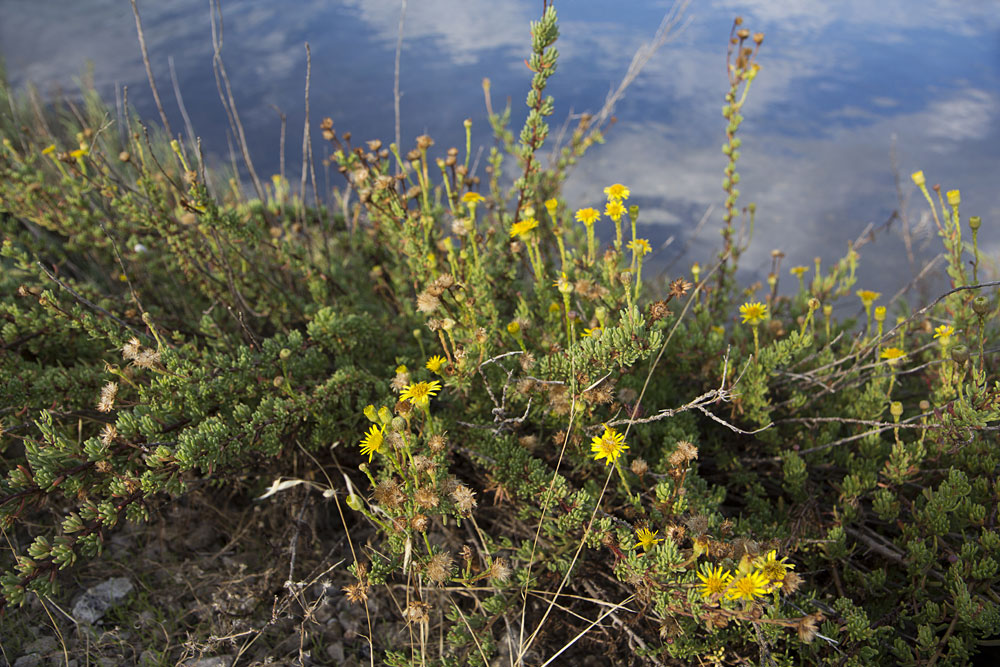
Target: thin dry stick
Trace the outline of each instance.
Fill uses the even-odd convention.
[[[543,663],[539,667],[545,667],[550,664],[564,652],[590,631],[593,627],[597,625],[607,617],[613,614],[615,610],[622,607],[632,601],[635,598],[634,593],[614,607],[604,612],[584,629],[581,631],[562,648]]]
[[[168,135],[173,137],[173,133],[161,102],[149,59],[140,17],[135,0],[130,0],[130,2],[136,25],[138,39],[143,61],[154,100],[163,125]]]
[[[680,0],[675,2],[664,16],[651,42],[643,45],[636,51],[623,78],[616,89],[608,95],[604,104],[595,116],[592,127],[600,127],[610,117],[618,101],[623,97],[626,90],[635,80],[652,57],[663,45],[670,41],[685,27],[690,23],[690,16],[686,22],[680,23],[691,0]]]
[[[407,0],[401,0],[400,14],[394,65],[394,103],[395,125],[395,142],[398,149],[401,145],[400,102],[400,92],[399,88],[401,51],[403,42],[403,34],[405,17],[407,5]]]
[[[239,116],[229,79],[221,55],[222,43],[222,19],[221,0],[209,0],[211,16],[213,50],[214,50],[213,62],[218,84],[220,76],[225,88],[225,95],[220,85],[219,92],[224,106],[229,111],[232,123],[239,142],[244,161],[260,201],[265,201],[265,193],[253,165],[249,152],[244,129]],[[218,15],[219,26],[217,33],[216,26],[216,11]]]
[[[196,138],[191,120],[186,109],[179,85],[176,75],[173,56],[168,56],[168,64],[173,90],[178,107],[183,119],[190,144],[193,145],[196,143]]]
[[[309,43],[305,42],[306,60],[306,66],[304,122],[302,150],[302,161],[300,185],[300,194],[302,205],[302,209],[303,223],[305,218],[305,214],[307,174],[310,154],[310,142],[309,123],[310,121],[309,110],[311,68],[311,53]],[[318,206],[318,200],[314,203]]]

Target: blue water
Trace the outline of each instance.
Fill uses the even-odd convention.
[[[720,112],[726,87],[725,48],[733,16],[742,15],[749,30],[767,34],[759,58],[762,68],[744,109],[741,203],[757,202],[759,219],[743,263],[750,277],[766,275],[775,247],[786,253],[782,280],[789,286],[788,267],[821,258],[828,265],[871,223],[878,229],[874,242],[862,247],[861,286],[893,293],[939,251],[922,199],[909,180],[910,172],[923,168],[930,182],[962,190],[962,216],[982,215],[981,248],[995,259],[1000,250],[1000,2],[914,0],[758,0],[747,2],[704,0],[688,7],[684,29],[656,54],[616,108],[617,124],[573,173],[565,192],[572,208],[603,203],[602,186],[616,181],[629,185],[657,254],[656,261],[676,273],[713,256],[721,220],[724,121]],[[400,0],[298,1],[234,0],[223,3],[225,60],[258,171],[263,179],[278,171],[279,107],[288,118],[288,178],[297,183],[301,154],[306,41],[312,49],[311,108],[316,157],[322,159],[325,148],[316,128],[321,117],[331,115],[339,132],[351,131],[355,140],[394,139],[393,65],[400,11]],[[542,7],[538,0],[409,0],[405,18],[401,73],[403,145],[408,148],[417,134],[430,133],[441,150],[464,143],[462,119],[473,118],[475,147],[491,147],[480,81],[489,76],[496,108],[510,96],[518,129],[529,75],[523,61],[529,46],[528,23]],[[44,93],[71,92],[87,61],[94,62],[96,83],[111,101],[124,85],[141,116],[156,122],[128,0],[0,0],[0,48],[13,86],[34,82]],[[571,0],[557,3],[561,29],[559,70],[549,89],[556,99],[555,127],[571,112],[596,111],[623,74],[635,50],[650,39],[671,3],[652,0]],[[170,56],[195,130],[218,161],[228,161],[226,120],[212,75],[209,0],[139,3],[153,67],[175,133],[183,132],[167,66]],[[911,230],[915,262],[907,259],[900,222],[880,228],[901,205]],[[891,152],[895,153],[903,200],[897,198]]]

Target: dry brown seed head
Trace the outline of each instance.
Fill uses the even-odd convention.
[[[439,502],[439,497],[434,491],[434,490],[428,487],[421,487],[415,492],[414,499],[419,506],[426,509],[432,509],[438,506]]]
[[[418,473],[432,473],[436,466],[434,460],[425,455],[420,454],[413,457],[413,464]]]
[[[434,143],[433,139],[428,135],[421,135],[417,137],[416,141],[418,149],[422,151],[426,150],[431,147]]]
[[[447,434],[435,434],[430,437],[428,441],[428,446],[433,453],[439,453],[444,450],[447,444]]]
[[[396,509],[400,507],[404,500],[404,496],[398,484],[395,480],[389,479],[380,481],[375,488],[374,495],[376,502],[390,509]]]
[[[430,608],[429,604],[419,601],[411,601],[404,612],[404,618],[409,623],[423,623],[429,621],[429,616],[428,612]]]
[[[642,478],[648,471],[648,463],[642,458],[640,457],[633,460],[630,465],[631,471],[639,477]]]
[[[429,520],[427,516],[421,513],[418,513],[412,517],[410,522],[412,529],[418,532],[425,532],[429,525]]]
[[[459,484],[450,494],[456,506],[460,513],[464,514],[468,513],[478,505],[475,499],[475,492],[465,485]]]
[[[424,313],[430,313],[436,310],[440,305],[440,300],[437,295],[432,294],[428,289],[418,294],[416,301],[417,311]]]
[[[450,553],[446,551],[434,554],[428,563],[426,569],[426,573],[429,579],[434,582],[440,584],[445,582],[450,577],[453,559]]]
[[[504,559],[499,557],[494,559],[490,567],[489,578],[502,582],[507,581],[513,572]]]

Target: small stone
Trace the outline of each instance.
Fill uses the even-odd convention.
[[[105,612],[129,594],[134,588],[132,583],[126,577],[119,577],[109,579],[85,591],[75,602],[72,609],[73,616],[77,622],[89,624],[93,624],[103,616]]]
[[[41,658],[38,654],[32,653],[33,654],[24,655],[19,658],[13,663],[13,667],[35,667],[40,664]]]
[[[326,653],[333,663],[330,664],[343,664],[345,660],[345,655],[343,643],[338,641],[331,644],[326,647]]]
[[[24,647],[24,654],[35,653],[45,654],[55,650],[57,646],[56,640],[48,636],[37,639]]]

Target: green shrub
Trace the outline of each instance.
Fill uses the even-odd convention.
[[[921,172],[913,176],[936,217],[954,289],[924,308],[875,306],[881,295],[855,288],[856,251],[827,270],[793,267],[800,288],[789,297],[778,292],[780,257],[762,298],[736,284],[740,224],[752,225],[755,207],[738,205],[739,126],[763,37],[734,24],[729,62],[723,245],[716,263],[663,283],[641,279],[648,241],[635,236],[639,210],[620,183],[587,201],[568,202],[560,195],[567,168],[603,135],[585,116],[551,166],[540,161],[555,103],[544,92],[558,62],[556,13],[551,7],[533,24],[527,120],[515,139],[508,109],[489,117],[495,138],[484,183],[469,171],[473,123],[466,122],[466,148],[435,159],[431,137],[418,137],[413,150],[374,141],[357,147],[325,120],[321,126],[346,185],[338,214],[291,193],[283,176],[274,177],[264,201],[242,199],[238,184],[206,169],[199,148],[158,139],[135,120],[116,132],[92,93],[83,108],[53,110],[46,120],[5,92],[0,156],[2,449],[7,472],[0,484],[0,519],[30,546],[4,554],[3,605],[20,606],[31,595],[56,595],[57,571],[97,555],[121,521],[139,522],[200,479],[239,486],[242,471],[278,467],[291,452],[305,451],[320,467],[342,465],[354,471],[328,495],[374,526],[376,539],[352,546],[347,598],[360,604],[396,585],[407,590],[398,613],[413,629],[408,647],[370,643],[388,664],[487,664],[502,651],[540,665],[603,622],[623,628],[637,657],[654,662],[759,660],[765,664],[963,664],[998,630],[997,429],[1000,392],[989,364],[996,302],[978,279],[978,218],[971,218],[972,242],[963,241],[959,191],[931,197]],[[858,297],[866,324],[833,318],[833,303]],[[599,248],[594,226],[614,224],[614,243]],[[562,616],[555,637],[538,638]]]

